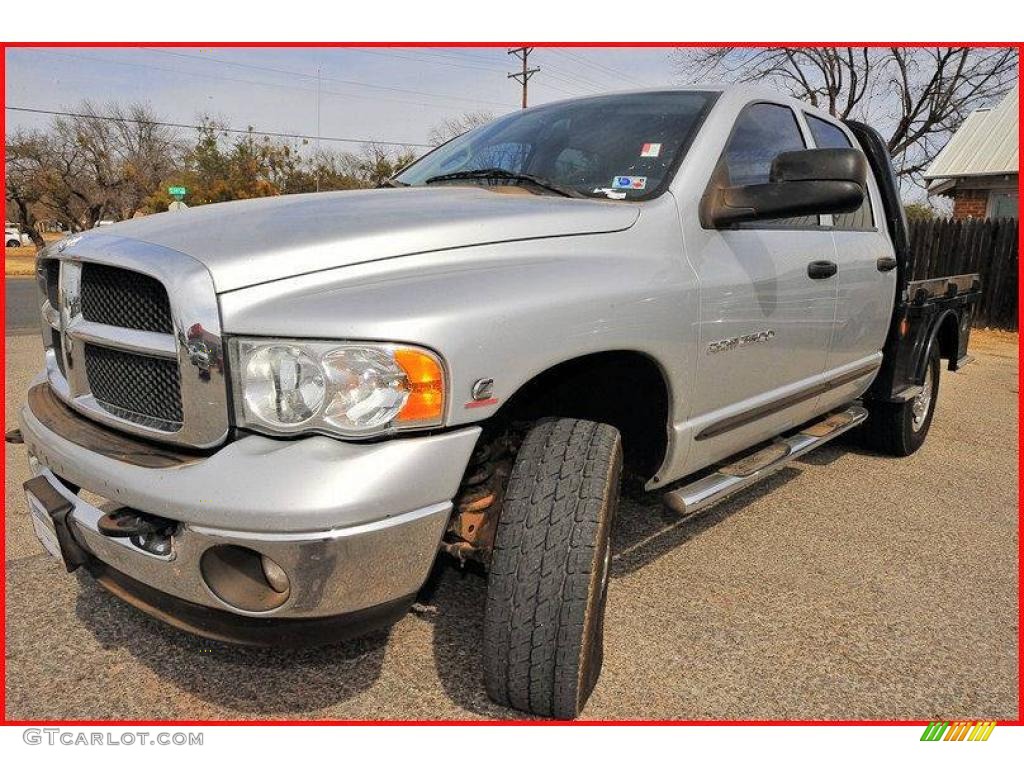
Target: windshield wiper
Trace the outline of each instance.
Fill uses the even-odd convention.
[[[565,187],[546,179],[528,174],[518,173],[495,167],[463,171],[433,176],[426,179],[423,183],[428,184],[457,180],[490,179],[496,179],[525,182],[567,197],[585,197],[581,193],[571,188]]]
[[[406,182],[402,182],[392,178],[385,180],[378,185],[378,188],[395,188],[406,187],[410,185]]]

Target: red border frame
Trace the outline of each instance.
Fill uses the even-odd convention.
[[[27,726],[132,726],[136,725],[155,726],[177,725],[206,726],[228,725],[242,726],[413,725],[466,726],[624,726],[669,725],[732,726],[739,725],[868,726],[927,725],[928,720],[708,720],[541,721],[525,720],[370,720],[8,720],[6,708],[6,589],[0,595],[0,646],[5,652],[0,658],[0,673],[5,685],[0,691],[0,725]],[[733,42],[589,42],[567,41],[528,42],[519,41],[464,42],[460,41],[404,42],[204,42],[167,42],[157,41],[72,43],[68,42],[0,43],[0,79],[5,87],[0,106],[6,106],[6,52],[8,48],[131,48],[145,46],[180,48],[206,47],[225,48],[346,48],[350,47],[405,48],[447,47],[452,48],[515,47],[523,45],[586,48],[653,48],[727,46],[762,47],[773,45],[808,46],[852,45],[876,48],[894,46],[930,47],[949,44],[979,47],[1016,47],[1019,54],[1024,54],[1024,45],[1014,42],[827,42],[787,41]],[[1024,575],[1024,544],[1020,537],[1022,516],[1019,502],[1021,495],[1021,470],[1024,466],[1021,425],[1018,417],[1018,713],[1014,721],[999,721],[1000,725],[1024,725],[1021,708],[1024,697],[1024,681],[1021,676],[1024,659],[1020,621],[1024,616],[1024,606],[1020,598],[1020,585]],[[0,543],[0,555],[3,559],[6,586],[6,519]],[[6,384],[6,345],[0,354],[4,367],[0,375],[0,383]],[[6,109],[0,109],[0,131],[6,136]],[[1019,124],[1024,110],[1019,104],[1018,147],[1024,137],[1024,128]],[[1024,285],[1018,280],[1018,307],[1024,302]],[[1024,377],[1024,361],[1018,353],[1018,378]],[[1024,394],[1018,389],[1018,416],[1024,401]],[[5,290],[0,295],[0,312],[5,311]],[[0,479],[6,482],[5,468],[0,468]],[[5,160],[5,145],[0,150],[0,161]],[[1024,231],[1019,236],[1019,246],[1024,243]],[[6,199],[0,205],[6,215]]]

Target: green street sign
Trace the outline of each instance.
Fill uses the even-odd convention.
[[[168,188],[168,193],[172,196],[182,196],[186,195],[187,191],[186,187],[177,186],[173,186]]]

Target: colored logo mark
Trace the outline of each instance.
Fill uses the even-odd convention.
[[[647,177],[621,176],[616,176],[613,180],[613,187],[616,188],[642,190],[646,188]]]
[[[993,721],[955,721],[951,722],[930,722],[924,731],[920,739],[922,741],[987,741],[997,723]]]

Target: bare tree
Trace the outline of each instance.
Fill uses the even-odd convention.
[[[159,124],[149,107],[135,104],[124,107],[113,103],[99,109],[87,100],[77,108],[74,115],[58,117],[53,122],[51,133],[59,188],[53,190],[55,203],[69,216],[77,214],[82,226],[88,228],[104,217],[130,218],[139,208],[146,196],[174,167],[180,147],[172,130]]]
[[[968,115],[979,107],[989,106],[1012,87],[1017,80],[1018,56],[1016,48],[926,47],[778,47],[756,48],[723,47],[676,50],[675,60],[680,76],[689,83],[714,78],[735,82],[768,82],[840,118],[865,120],[884,133],[899,175],[919,183],[921,174]]]
[[[417,156],[415,152],[407,148],[396,150],[375,143],[363,145],[360,152],[355,156],[354,173],[365,186],[376,187],[381,185],[415,160]]]
[[[13,206],[18,212],[18,216],[37,248],[44,247],[44,241],[36,226],[36,211],[43,202],[45,195],[44,177],[48,154],[45,136],[31,132],[17,132],[5,141],[5,198],[8,204]]]
[[[492,112],[486,110],[466,112],[457,117],[447,118],[432,127],[427,141],[434,146],[438,146],[474,128],[492,121],[495,117]]]
[[[140,105],[122,106],[112,104],[100,109],[84,101],[80,106],[53,120],[48,130],[17,133],[7,143],[6,183],[8,188],[7,197],[26,216],[30,215],[29,206],[42,206],[73,228],[90,228],[104,217],[128,218],[141,208],[145,199],[176,166],[181,150],[173,130],[159,124],[148,107]]]

